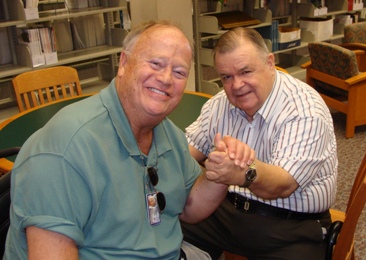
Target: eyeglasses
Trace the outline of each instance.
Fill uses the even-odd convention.
[[[158,183],[159,179],[156,169],[152,167],[148,167],[147,170],[150,181],[150,182],[153,186],[156,193],[157,201],[159,208],[161,212],[165,209],[166,203],[165,195],[163,193],[156,190],[155,187]]]

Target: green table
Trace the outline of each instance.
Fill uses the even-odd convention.
[[[54,115],[62,108],[68,105],[81,100],[92,95],[87,94],[54,102],[31,109],[15,115],[0,124],[0,150],[3,149],[18,146],[22,146],[27,139],[36,131],[44,126],[49,120]],[[11,161],[15,161],[15,156],[7,158]]]
[[[0,124],[0,150],[6,148],[18,146],[22,146],[27,139],[36,131],[45,125],[54,114],[64,107],[70,104],[83,99],[91,95],[84,95],[77,97],[66,99],[41,106],[37,108],[25,111],[14,116]],[[200,113],[202,106],[211,96],[206,94],[186,91],[178,107],[168,116],[182,131],[196,119]],[[15,161],[15,156],[7,158],[11,161]]]

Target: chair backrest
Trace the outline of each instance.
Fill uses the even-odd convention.
[[[354,235],[359,218],[366,203],[366,153],[360,166],[353,185],[350,195],[347,207],[345,219],[338,236],[336,244],[333,251],[333,260],[339,260],[350,259],[350,255],[352,252],[352,250]]]
[[[18,105],[19,111],[21,112],[28,109],[57,100],[59,100],[68,97],[77,96],[82,94],[82,92],[77,70],[71,67],[65,66],[55,66],[57,67],[46,68],[23,73],[16,76],[12,80]]]
[[[355,23],[348,25],[347,24],[344,28],[344,36],[342,40],[343,43],[362,43],[366,44],[366,22],[361,22],[359,23]]]
[[[287,74],[289,74],[289,72],[285,69],[281,67],[277,66],[275,66],[276,69],[283,72]]]
[[[207,100],[213,96],[204,93],[189,91],[185,91],[182,99],[179,104],[167,117],[174,122],[182,131],[185,131],[185,128],[195,121],[199,115],[204,104]]]
[[[312,68],[319,71],[338,78],[343,79],[347,79],[354,76],[359,74],[356,55],[353,51],[344,48],[337,45],[324,42],[313,42],[308,44],[309,54],[310,54],[311,64]]]
[[[8,230],[10,223],[9,213],[10,209],[10,181],[11,173],[9,172],[4,175],[0,177],[0,258],[2,259],[5,250],[5,246],[6,238]],[[14,155],[18,153],[20,149],[19,147],[16,147],[7,149],[0,150],[0,158],[2,158]]]

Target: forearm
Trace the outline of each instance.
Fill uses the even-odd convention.
[[[286,171],[282,168],[278,166],[267,164],[256,160],[257,177],[250,186],[249,189],[256,195],[264,199],[270,199],[285,198],[289,196],[298,188],[298,184],[294,178]]]
[[[227,185],[217,183],[207,180],[205,174],[201,174],[201,175],[196,181],[192,188],[187,200],[185,207],[182,214],[180,216],[180,220],[189,223],[196,223],[206,218],[214,212],[222,202],[226,195],[228,187]]]
[[[72,259],[78,260],[78,250],[76,245],[73,240],[61,234],[54,232],[42,229],[34,226],[31,226],[26,229],[28,249],[28,259],[35,259],[40,260],[45,259],[74,260]]]

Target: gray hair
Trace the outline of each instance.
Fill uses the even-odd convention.
[[[139,25],[131,30],[125,38],[123,42],[123,49],[128,53],[132,52],[133,48],[134,48],[136,43],[139,38],[144,32],[157,27],[172,27],[176,28],[182,32],[188,40],[192,54],[192,59],[194,54],[193,40],[185,34],[183,30],[176,24],[170,21],[166,20],[151,20],[146,22]]]
[[[265,58],[269,53],[267,46],[263,38],[255,29],[242,27],[237,27],[224,33],[218,41],[213,49],[214,61],[217,53],[222,54],[228,53],[233,51],[239,47],[243,45],[243,40],[246,40],[252,43],[257,49],[262,57]]]

